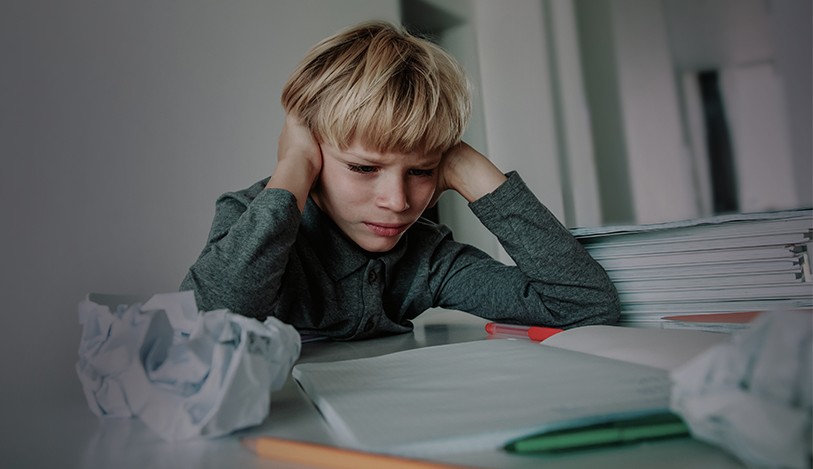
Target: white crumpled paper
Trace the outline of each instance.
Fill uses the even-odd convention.
[[[734,454],[750,467],[768,467],[809,468],[811,463],[811,434],[813,387],[813,313],[794,311],[764,313],[757,318],[748,329],[733,334],[731,341],[711,348],[671,373],[673,384],[671,407],[684,418],[694,437],[721,446]]]
[[[155,295],[143,304],[120,305],[113,311],[107,306],[86,299],[79,304],[79,321],[83,328],[76,368],[90,409],[99,416],[137,417],[166,440],[188,439],[197,436],[217,437],[245,427],[261,423],[268,414],[271,391],[281,388],[300,352],[301,344],[299,335],[293,327],[271,317],[262,322],[223,310],[199,312],[192,291]]]

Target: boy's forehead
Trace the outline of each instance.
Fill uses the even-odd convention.
[[[376,161],[385,160],[389,161],[398,160],[409,160],[417,164],[426,164],[439,163],[441,156],[440,152],[425,153],[419,152],[404,153],[396,150],[387,150],[379,151],[366,146],[356,141],[349,146],[341,151],[345,154],[370,161]]]

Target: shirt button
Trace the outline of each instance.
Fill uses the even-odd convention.
[[[375,270],[371,270],[368,274],[368,281],[370,284],[374,284],[377,280],[377,273]]]

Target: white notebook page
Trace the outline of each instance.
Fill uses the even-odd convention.
[[[667,410],[670,384],[666,370],[546,346],[526,340],[485,340],[415,349],[377,357],[326,363],[308,363],[295,366],[293,376],[324,417],[341,445],[369,451],[415,456],[421,456],[500,447],[509,440],[532,432],[609,419],[615,416]]]

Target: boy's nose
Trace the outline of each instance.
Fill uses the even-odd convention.
[[[403,212],[410,208],[405,186],[404,181],[399,178],[396,180],[382,181],[382,183],[377,200],[379,206],[397,212]]]

